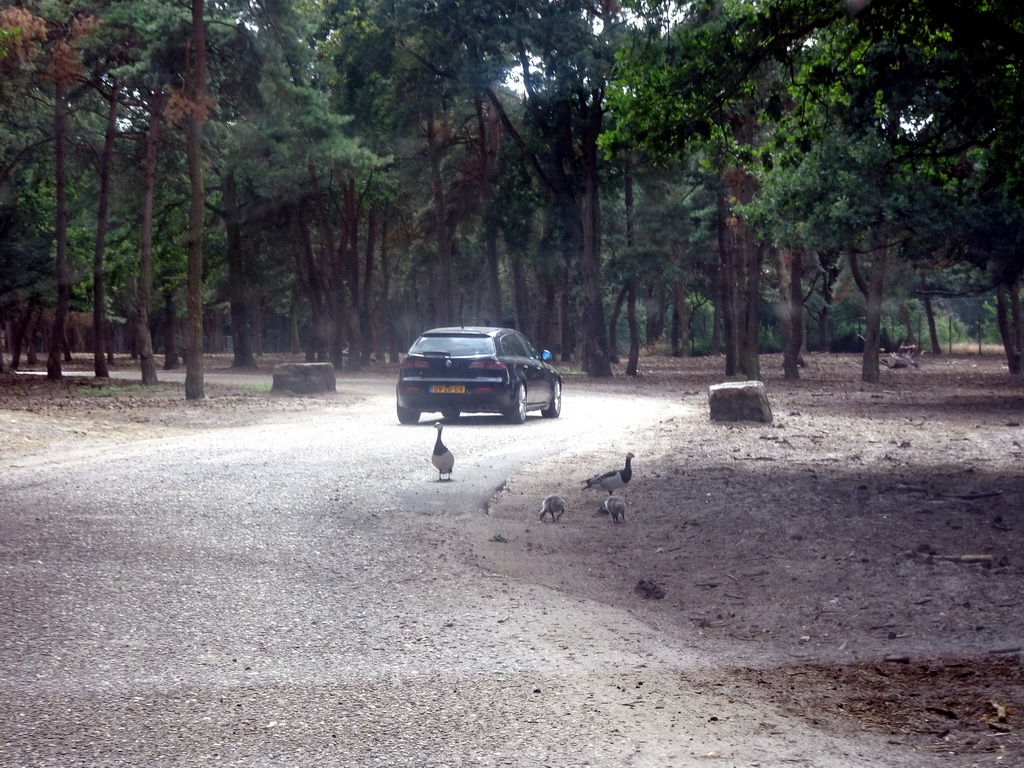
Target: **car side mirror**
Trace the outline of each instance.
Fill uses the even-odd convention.
[[[551,359],[551,355],[550,351],[546,350],[543,350],[541,354],[541,358],[543,361],[547,361]]]

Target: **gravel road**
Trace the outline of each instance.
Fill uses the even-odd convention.
[[[916,763],[874,734],[826,732],[766,705],[754,687],[721,671],[715,657],[696,653],[684,630],[654,629],[624,611],[522,581],[494,576],[460,556],[463,525],[487,513],[488,499],[506,480],[568,450],[594,444],[617,454],[643,445],[645,429],[692,406],[667,397],[621,399],[601,391],[567,392],[562,419],[531,418],[518,428],[487,417],[466,419],[445,429],[445,440],[457,458],[452,482],[440,482],[428,459],[435,432],[428,423],[404,428],[394,419],[392,382],[368,379],[345,383],[347,400],[292,420],[14,459],[0,476],[0,665],[0,765],[5,766],[552,766],[910,766]],[[552,476],[552,490],[579,479]]]

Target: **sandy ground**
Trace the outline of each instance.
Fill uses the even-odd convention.
[[[884,733],[899,743],[943,755],[1024,764],[1024,743],[1018,730],[1024,685],[1020,656],[1024,630],[1024,447],[1024,389],[992,358],[931,358],[918,369],[885,370],[880,386],[861,385],[858,358],[812,356],[800,382],[781,381],[774,361],[766,364],[766,383],[775,418],[772,425],[711,423],[707,417],[707,386],[721,380],[711,361],[649,361],[638,382],[616,381],[625,398],[636,391],[692,406],[689,416],[669,418],[617,452],[568,454],[519,478],[495,501],[473,554],[483,566],[627,609],[656,626],[688,627],[709,654],[739,646],[731,663],[746,669],[747,679],[792,715]],[[621,494],[628,500],[627,524],[616,525],[598,510],[604,493],[575,487],[564,494],[570,511],[554,526],[529,514],[532,501],[551,491],[551,477],[584,478],[620,463],[625,448],[636,453],[634,479]]]
[[[570,376],[564,406],[571,409],[573,391],[593,390],[620,395],[623,409],[663,401],[666,415],[655,429],[638,430],[605,446],[580,445],[509,480],[485,513],[431,524],[457,526],[462,535],[447,537],[452,554],[489,572],[625,611],[651,627],[685,633],[694,650],[733,670],[730,701],[750,693],[773,702],[781,717],[803,720],[825,729],[864,731],[937,760],[936,765],[1024,765],[1020,719],[1024,706],[1024,598],[1024,382],[1013,381],[997,357],[925,357],[919,369],[884,370],[881,385],[861,384],[859,357],[811,355],[798,383],[783,381],[779,359],[766,356],[762,364],[775,420],[771,425],[712,423],[707,416],[707,387],[721,380],[721,360],[643,359],[640,377],[596,382]],[[130,441],[139,437],[294,417],[316,407],[314,400],[273,398],[244,384],[219,388],[216,399],[185,409],[176,385],[145,391],[70,377],[55,386],[38,377],[0,375],[0,453],[25,455],[57,444],[86,450],[97,441]],[[620,466],[627,449],[635,454],[633,481],[620,493],[629,503],[625,523],[616,525],[598,510],[604,493],[580,488],[589,475]],[[558,523],[539,522],[539,500],[549,493],[561,493],[569,509]],[[623,691],[643,696],[636,681],[623,679]]]

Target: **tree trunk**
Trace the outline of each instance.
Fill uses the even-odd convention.
[[[312,199],[321,234],[320,247],[322,258],[318,264],[304,208],[299,210],[302,226],[299,233],[304,266],[309,289],[315,294],[319,303],[320,320],[314,335],[316,341],[315,352],[316,362],[330,361],[338,371],[343,367],[343,357],[345,314],[344,270],[331,218],[316,168],[311,162],[308,169]]]
[[[627,296],[628,290],[628,284],[624,284],[620,289],[612,308],[609,321],[608,343],[609,355],[611,362],[615,364],[619,364],[617,329],[622,307]]]
[[[743,215],[733,208],[729,212],[728,239],[733,249],[731,264],[733,272],[729,288],[734,294],[733,304],[736,357],[736,372],[744,374],[748,380],[760,379],[759,350],[760,289],[760,272],[764,249],[756,241]],[[721,180],[730,197],[742,205],[749,204],[753,198],[755,187],[754,176],[741,166],[737,165],[723,169]],[[750,147],[754,145],[756,122],[751,102],[743,102],[741,110],[730,123],[733,137],[740,145]]]
[[[925,294],[922,298],[928,329],[930,350],[932,354],[938,355],[942,354],[942,350],[938,334],[933,301],[930,295]]]
[[[115,349],[122,349],[121,339],[122,341],[120,325],[113,329],[109,323],[105,323],[106,333],[105,332],[106,340],[105,347],[108,366],[113,366],[114,362],[114,353]],[[115,337],[118,343],[115,346]]]
[[[367,365],[371,363],[374,350],[376,346],[376,330],[374,326],[375,304],[373,300],[373,283],[375,271],[375,256],[377,236],[379,205],[375,202],[370,205],[368,212],[366,230],[366,243],[364,251],[364,264],[362,280],[362,287],[360,291],[359,322],[361,345],[359,360],[361,365]]]
[[[513,284],[513,295],[515,311],[515,327],[524,332],[526,331],[529,317],[529,306],[528,283],[524,261],[521,257],[513,256],[511,261]]]
[[[486,225],[485,234],[487,309],[489,324],[500,327],[503,315],[503,306],[501,293],[500,272],[500,256],[498,234],[497,228]]]
[[[205,397],[203,367],[203,319],[202,280],[205,203],[204,166],[202,152],[202,135],[207,101],[206,82],[206,54],[204,18],[204,0],[192,0],[192,14],[191,63],[186,80],[186,89],[193,112],[185,118],[186,157],[190,186],[189,224],[187,238],[187,280],[186,303],[187,312],[185,396],[187,400],[200,400]]]
[[[40,338],[45,332],[42,327],[44,322],[44,308],[40,305],[34,319],[28,335],[26,349],[26,363],[31,366],[38,364],[38,355],[42,348],[42,344]]]
[[[671,353],[673,357],[689,357],[690,350],[691,333],[690,329],[689,312],[686,302],[686,288],[684,283],[679,281],[672,284]]]
[[[14,325],[14,331],[12,345],[11,362],[10,366],[12,370],[18,370],[20,366],[20,360],[28,328],[31,326],[35,305],[30,301],[28,306],[21,312]]]
[[[110,182],[112,173],[114,141],[117,130],[116,120],[120,93],[120,81],[116,78],[112,81],[103,147],[100,160],[97,220],[93,262],[93,318],[94,342],[94,373],[97,378],[109,378],[109,372],[107,360],[104,354],[107,335],[104,264],[110,193]]]
[[[822,307],[817,319],[818,332],[817,347],[819,352],[826,353],[831,350],[831,319],[835,288],[841,269],[839,260],[833,255],[819,252],[817,256],[822,278],[821,295]]]
[[[926,287],[924,272],[922,271],[920,275],[920,280],[922,300],[928,329],[930,349],[932,354],[938,355],[942,354],[942,350],[938,335],[933,302],[932,298]]]
[[[361,320],[361,290],[359,262],[359,204],[354,175],[345,180],[339,175],[339,180],[344,191],[344,216],[347,244],[341,250],[344,255],[344,267],[347,273],[345,283],[349,293],[348,310],[344,317],[346,336],[348,343],[348,355],[345,369],[359,372],[362,362],[363,332]]]
[[[503,312],[500,281],[500,257],[498,239],[499,232],[491,214],[496,183],[497,158],[501,140],[501,124],[485,101],[478,95],[475,99],[475,107],[477,116],[479,184],[481,208],[484,212],[484,227],[486,283],[486,314],[489,318],[488,325],[500,325]]]
[[[550,352],[552,345],[552,330],[556,322],[558,307],[558,292],[554,281],[546,276],[542,282],[542,291],[543,295],[542,310],[539,314],[537,326],[532,337],[542,350],[547,348]]]
[[[200,400],[204,398],[202,272],[204,221],[204,198],[203,163],[201,155],[201,126],[196,118],[187,118],[185,128],[188,170],[190,178],[191,198],[187,239],[187,263],[185,357],[186,372],[185,381],[185,396],[187,400]]]
[[[312,336],[306,350],[306,361],[324,362],[328,359],[329,339],[328,300],[325,295],[325,289],[321,273],[317,266],[305,208],[300,205],[295,220],[297,246],[293,250],[296,266],[296,272],[310,306],[312,329]]]
[[[15,371],[19,368],[25,330],[30,320],[33,306],[30,302],[24,309],[20,309],[19,315],[15,320],[13,326],[13,333],[11,341],[11,362],[10,366],[11,370]]]
[[[912,319],[909,305],[905,302],[900,305],[899,313],[901,322],[904,327],[904,337],[900,342],[899,346],[906,344],[917,346],[918,342],[913,327]]]
[[[1024,315],[1021,304],[1019,283],[1014,283],[1011,287],[1009,293],[1010,314],[1011,326],[1013,330],[1014,346],[1017,351],[1016,366],[1010,368],[1011,375],[1024,376],[1024,339]]]
[[[629,334],[629,349],[625,373],[629,376],[636,376],[638,372],[638,362],[640,343],[638,323],[636,311],[637,289],[635,276],[631,276],[626,285],[627,326]],[[632,165],[630,156],[627,152],[624,167],[624,186],[626,233],[626,244],[628,249],[632,249],[635,245],[634,202],[634,190]],[[647,305],[648,311],[654,302],[648,301]],[[646,326],[650,331],[650,323]]]
[[[644,343],[649,347],[657,344],[663,339],[665,332],[668,298],[667,287],[664,282],[648,284],[645,289],[645,338]]]
[[[1016,285],[1008,288],[1002,285],[996,288],[997,310],[997,322],[1007,361],[1009,373],[1014,376],[1022,376],[1022,346],[1024,342],[1021,325],[1019,293]]]
[[[383,324],[378,326],[376,337],[381,361],[387,360],[392,363],[398,362],[398,354],[393,348],[395,337],[394,326],[391,313],[387,311],[390,305],[391,268],[390,264],[389,233],[388,227],[389,217],[386,210],[381,222],[380,243],[380,261],[381,283],[379,294],[380,298],[375,306],[385,307]]]
[[[799,380],[800,357],[803,341],[803,310],[802,277],[803,272],[802,251],[797,248],[788,251],[789,275],[788,294],[785,299],[785,324],[786,328],[784,354],[784,378],[788,380]]]
[[[671,353],[673,357],[689,357],[692,351],[690,314],[687,305],[687,291],[686,284],[681,281],[674,281],[671,286]],[[672,247],[673,262],[682,273],[685,266],[685,259],[690,246],[688,241],[674,241]]]
[[[437,267],[439,300],[438,309],[441,323],[447,325],[455,323],[457,319],[455,315],[452,261],[452,252],[447,222],[447,211],[441,165],[444,149],[437,132],[437,124],[432,113],[427,120],[426,133],[431,179],[435,233],[438,255]]]
[[[598,194],[598,145],[604,106],[603,94],[599,88],[566,108],[571,112],[580,105],[587,125],[583,136],[577,140],[572,121],[559,119],[559,126],[549,126],[559,134],[556,141],[544,140],[545,154],[551,157],[550,161],[542,159],[517,129],[495,90],[489,87],[486,91],[506,133],[524,154],[548,197],[548,204],[563,216],[572,246],[571,255],[579,258],[583,309],[583,368],[590,376],[611,376],[611,365],[608,352],[600,273],[600,214]],[[530,84],[528,56],[524,47],[520,47],[519,56],[523,69],[528,104],[538,115],[548,110]],[[572,341],[571,328],[566,321],[562,333]],[[565,344],[562,351],[563,358],[570,356],[571,345]]]
[[[175,300],[175,295],[173,291],[168,291],[164,293],[165,315],[164,346],[164,370],[177,370],[180,362],[180,353],[178,348],[177,311]]]
[[[563,269],[562,280],[563,289],[560,293],[559,302],[560,357],[561,362],[566,363],[571,362],[573,358],[574,342],[569,286],[569,269],[568,265]]]
[[[209,316],[204,316],[203,331],[204,329],[204,347],[208,347],[210,352],[218,354],[224,351],[223,317],[221,312],[215,309]]]
[[[244,266],[241,216],[238,205],[236,176],[233,169],[229,169],[222,175],[223,203],[223,214],[226,244],[226,258],[228,269],[228,292],[233,343],[233,357],[232,368],[252,370],[257,368],[253,354],[250,312],[247,298],[248,290]]]
[[[625,374],[634,377],[638,374],[638,362],[640,346],[639,324],[638,323],[636,309],[637,289],[634,281],[630,281],[628,285],[626,307],[627,305],[627,324],[629,332],[630,341],[628,359]]]
[[[591,94],[591,102],[588,109],[588,125],[582,143],[583,169],[583,197],[580,212],[582,216],[582,237],[581,268],[584,296],[585,365],[587,374],[592,377],[610,377],[612,373],[604,319],[603,294],[600,273],[600,194],[598,172],[599,149],[597,143],[601,130],[603,100],[597,92]]]
[[[250,305],[252,313],[252,319],[251,326],[253,331],[250,335],[253,355],[258,358],[264,354],[266,339],[266,301],[263,297],[259,297],[255,303]]]
[[[752,242],[749,230],[743,222],[743,236],[745,260],[745,278],[744,309],[743,316],[745,320],[742,348],[742,370],[748,380],[760,380],[759,339],[760,323],[760,277],[764,248]]]
[[[65,87],[58,78],[55,88],[54,125],[55,167],[55,273],[57,293],[47,359],[47,378],[51,380],[62,379],[61,353],[65,338],[66,325],[70,299],[70,288],[68,266],[68,227],[66,149],[65,145],[66,119]]]
[[[288,327],[288,342],[287,351],[291,354],[298,354],[302,352],[302,347],[297,314],[297,297],[293,295],[289,308]]]
[[[888,248],[879,232],[876,236],[876,244],[870,278],[867,282],[865,327],[862,369],[862,381],[869,383],[877,383],[880,379],[879,354],[881,335],[882,303],[888,252]],[[850,256],[852,270],[860,275],[859,260],[855,254]],[[858,284],[864,282],[863,278]]]
[[[632,249],[635,244],[633,168],[630,155],[627,150],[624,157],[623,175],[626,242],[627,249]],[[636,322],[635,313],[636,289],[634,280],[632,276],[624,284],[617,303],[621,307],[623,300],[627,300],[627,328],[630,338],[630,347],[627,356],[627,375],[635,376],[637,371],[630,372],[629,363],[631,359],[633,335],[634,329],[632,324]],[[618,362],[617,337],[612,337],[610,333],[617,332],[617,317],[609,326],[609,351],[614,362]],[[629,314],[631,309],[633,313],[633,318]]]
[[[725,349],[725,374],[728,378],[738,373],[738,349],[736,277],[732,231],[729,223],[731,218],[724,195],[719,195],[717,206],[718,210],[717,223],[719,254],[720,258],[719,279],[719,300],[716,304],[720,311],[722,328],[724,337],[723,342]]]
[[[152,292],[153,238],[153,210],[157,172],[157,164],[162,116],[163,93],[159,90],[153,93],[150,109],[150,122],[146,140],[146,149],[143,173],[143,187],[140,234],[140,273],[136,291],[134,319],[136,324],[134,330],[134,338],[140,361],[141,383],[145,386],[152,386],[158,383],[150,324]]]
[[[42,317],[44,307],[35,300],[30,300],[29,305],[25,312],[23,325],[16,332],[14,349],[12,355],[12,369],[16,370],[20,368],[21,353],[24,349],[26,356],[26,362],[30,365],[36,364],[36,348],[35,339]]]
[[[709,354],[716,356],[722,354],[722,328],[723,324],[722,317],[723,313],[722,308],[720,277],[720,269],[716,277],[716,282],[715,286],[717,299],[713,301],[709,345]]]

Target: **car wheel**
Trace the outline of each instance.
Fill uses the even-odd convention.
[[[506,419],[510,424],[522,424],[526,418],[526,405],[527,401],[526,392],[526,388],[524,384],[519,384],[516,390],[515,397],[515,406],[505,413]]]
[[[542,416],[546,418],[559,418],[561,407],[561,383],[556,380],[553,384],[552,396],[547,408],[541,411]]]
[[[445,410],[442,410],[442,417],[447,421],[456,421],[460,416],[460,411],[456,409],[449,409]]]
[[[397,413],[398,419],[401,424],[415,424],[419,422],[420,416],[420,412],[397,405]]]

